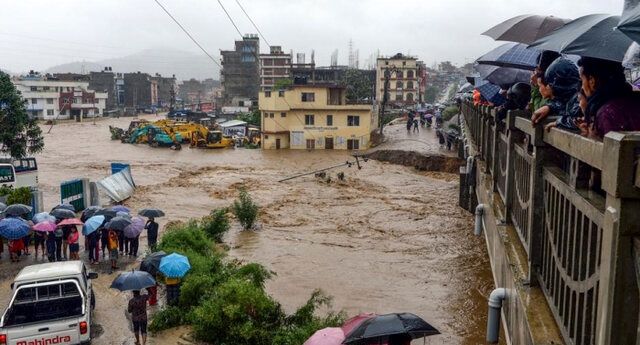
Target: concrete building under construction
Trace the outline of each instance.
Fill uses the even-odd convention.
[[[258,94],[260,87],[260,66],[258,57],[260,50],[258,34],[249,34],[244,36],[242,40],[235,41],[235,50],[221,51],[222,60],[221,81],[223,89],[223,101],[224,105],[242,106],[247,106],[257,102]]]

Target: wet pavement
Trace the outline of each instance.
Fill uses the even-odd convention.
[[[359,170],[355,167],[331,170],[332,181],[328,183],[311,175],[281,183],[276,181],[288,176],[341,163],[352,158],[345,151],[271,151],[236,149],[208,150],[189,149],[186,145],[181,151],[123,144],[109,140],[108,123],[127,127],[130,117],[89,122],[56,125],[45,137],[46,150],[38,158],[41,188],[44,192],[47,209],[59,202],[59,182],[73,178],[88,177],[95,181],[109,174],[109,164],[114,161],[131,163],[133,178],[139,186],[135,195],[124,204],[135,209],[151,206],[163,208],[168,216],[160,219],[160,227],[171,221],[203,216],[216,208],[231,205],[240,186],[246,187],[261,208],[259,231],[244,232],[235,224],[225,238],[230,248],[230,255],[241,260],[261,263],[278,275],[267,284],[267,290],[290,312],[305,302],[314,289],[320,288],[334,297],[333,308],[352,315],[361,312],[412,312],[425,318],[444,334],[427,340],[433,344],[483,344],[486,324],[486,299],[493,286],[484,240],[472,235],[472,216],[457,207],[457,176],[449,173],[418,172],[411,168],[370,160]],[[107,264],[98,266],[96,321],[104,332],[93,344],[132,344],[124,311],[128,296],[107,288],[116,274],[109,274]],[[406,140],[392,133],[397,128],[409,138],[404,126],[391,126],[388,130],[396,139],[384,144],[412,149],[431,150],[439,154],[448,154],[439,148],[432,130]],[[31,256],[19,265],[13,265],[5,257],[0,261],[1,283],[8,285],[20,265],[33,263]],[[183,330],[174,330],[149,340],[156,344],[176,344]],[[0,293],[1,305],[7,305],[8,289]],[[346,181],[336,181],[336,173],[345,172]],[[141,244],[147,243],[143,233]]]

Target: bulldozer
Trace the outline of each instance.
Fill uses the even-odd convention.
[[[209,148],[213,149],[218,148],[225,148],[234,147],[234,140],[231,138],[223,135],[221,131],[215,130],[210,130],[203,126],[197,130],[192,132],[191,133],[190,147],[197,148]]]

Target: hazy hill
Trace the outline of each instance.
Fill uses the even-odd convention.
[[[112,67],[113,72],[145,72],[151,74],[159,73],[164,76],[170,76],[175,74],[178,80],[184,80],[192,78],[201,79],[211,78],[219,79],[219,67],[206,56],[177,50],[167,49],[147,49],[138,53],[118,58],[107,59],[98,61],[80,61],[72,62],[51,67],[43,72],[48,73],[61,73],[66,72],[77,73],[93,71],[100,71],[106,66]]]

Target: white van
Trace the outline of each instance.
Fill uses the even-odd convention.
[[[58,344],[87,344],[91,342],[90,331],[95,300],[91,285],[91,279],[97,278],[97,274],[88,272],[84,264],[80,261],[66,261],[27,266],[18,273],[12,285],[13,294],[8,307],[0,320],[0,345],[35,345]]]

